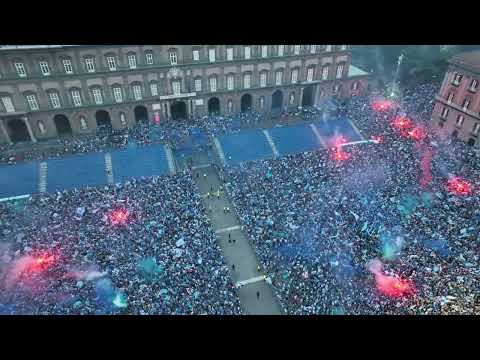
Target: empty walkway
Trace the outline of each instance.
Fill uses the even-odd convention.
[[[223,252],[224,259],[230,268],[231,277],[236,285],[242,305],[247,314],[258,315],[280,315],[282,312],[271,287],[267,284],[263,270],[257,268],[259,264],[247,237],[242,232],[240,223],[229,200],[222,190],[218,197],[218,191],[222,183],[215,169],[211,166],[194,169],[193,175],[202,196],[207,212],[217,236],[218,243]],[[224,210],[228,206],[232,211],[225,213]],[[261,295],[257,299],[257,291]]]

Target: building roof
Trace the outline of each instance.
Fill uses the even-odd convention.
[[[364,71],[357,67],[353,65],[350,65],[348,73],[348,77],[361,76],[370,75],[369,73]]]
[[[449,60],[450,63],[458,65],[463,67],[471,71],[478,73],[480,73],[480,51],[473,51],[471,52],[466,52],[458,54]]]
[[[71,46],[77,46],[75,45],[0,45],[0,51],[3,50],[23,50],[38,49],[59,48]]]

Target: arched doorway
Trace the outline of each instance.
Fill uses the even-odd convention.
[[[277,110],[281,110],[283,103],[283,94],[281,90],[276,90],[272,95],[272,103],[271,107],[272,111]]]
[[[305,88],[304,88],[302,100],[302,107],[310,107],[314,105],[314,93],[315,87],[313,86],[309,86]]]
[[[213,97],[208,100],[208,113],[216,115],[220,113],[220,102],[218,98],[217,97]]]
[[[70,123],[68,119],[65,115],[61,114],[58,114],[54,116],[54,121],[58,135],[60,136],[67,135],[71,135],[72,131]]]
[[[184,101],[175,101],[171,106],[171,116],[173,120],[180,119],[186,119],[187,117],[187,110],[186,105]]]
[[[252,110],[252,96],[249,94],[244,94],[241,98],[241,112],[247,112]]]
[[[147,123],[148,121],[148,111],[146,107],[141,105],[139,105],[135,107],[134,110],[135,119],[137,123],[140,122]]]
[[[26,125],[24,121],[20,119],[13,119],[9,121],[8,120],[7,127],[8,131],[11,141],[15,143],[20,142],[27,141],[31,141],[31,138]]]
[[[111,120],[110,116],[108,112],[104,110],[98,110],[95,115],[97,126],[99,130],[111,130],[112,127]]]

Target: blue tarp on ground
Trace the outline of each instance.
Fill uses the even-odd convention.
[[[0,198],[10,197],[29,194],[38,193],[39,185],[39,162],[37,161],[14,165],[4,165],[0,166]]]
[[[96,186],[106,184],[107,180],[104,153],[94,153],[69,156],[64,158],[48,160],[47,192],[53,192],[59,190],[78,188],[89,186]]]
[[[259,129],[254,131],[248,131],[220,136],[218,138],[223,150],[227,164],[234,164],[246,161],[261,159],[273,158],[273,153],[270,146],[267,141],[265,136]]]
[[[153,145],[155,146],[139,147],[135,149],[123,150],[116,151],[111,153],[114,178],[115,183],[123,182],[133,177],[165,175],[169,173],[169,169],[164,146],[162,145]]]
[[[279,127],[268,130],[273,140],[280,155],[285,155],[304,152],[307,151],[311,151],[322,148],[309,124],[303,124],[299,125],[286,127]]]

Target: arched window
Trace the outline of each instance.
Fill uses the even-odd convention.
[[[212,92],[216,92],[217,90],[217,79],[216,75],[214,75],[209,78],[210,91]]]
[[[259,105],[260,109],[264,109],[264,96],[260,96],[259,101]]]
[[[85,56],[84,60],[85,64],[85,68],[87,72],[91,73],[95,72],[95,58],[91,55],[87,55],[89,56]]]
[[[327,80],[329,76],[329,70],[330,66],[331,65],[327,64],[322,67],[322,74],[321,79],[323,80]]]
[[[33,111],[39,110],[38,99],[37,101],[37,96],[35,93],[31,92],[25,92],[24,95],[28,105],[29,109]]]
[[[117,64],[116,55],[112,53],[108,53],[110,54],[106,54],[105,56],[107,67],[110,71],[116,71],[117,69]]]
[[[80,89],[76,88],[72,88],[71,87],[70,92],[72,103],[75,106],[82,106],[82,100],[81,93]]]
[[[95,104],[99,105],[103,104],[103,94],[102,89],[98,86],[96,86],[91,88],[91,92],[93,101]]]
[[[150,90],[151,96],[153,96],[154,97],[159,95],[158,90],[158,83],[155,81],[151,81],[150,84]]]
[[[178,80],[172,80],[172,88],[173,94],[177,95],[181,93],[181,81],[177,79]]]
[[[134,52],[130,52],[127,54],[128,64],[129,68],[132,69],[136,69],[137,67],[137,61],[136,54]]]
[[[307,68],[307,72],[306,81],[308,82],[312,82],[314,79],[315,64]]]
[[[2,94],[1,96],[0,94],[1,101],[2,107],[3,105],[3,110],[8,113],[15,112],[15,109],[12,100],[11,96],[8,94]]]
[[[264,70],[260,72],[260,87],[265,87],[267,86],[267,82],[268,72],[265,70]]]
[[[336,78],[338,79],[343,77],[343,72],[345,65],[345,63],[343,62],[337,64],[336,74]]]
[[[359,86],[359,82],[358,81],[354,81],[356,82],[353,82],[351,86],[351,90],[355,91],[358,90]]]
[[[143,96],[142,91],[142,87],[140,83],[138,82],[136,82],[131,84],[133,99],[137,101],[142,99]]]
[[[247,89],[251,88],[251,73],[249,72],[243,74],[243,86],[246,90]]]
[[[235,87],[234,81],[235,83],[234,78],[235,80],[234,74],[228,74],[227,77],[227,90],[234,90],[234,85]]]
[[[196,92],[201,92],[202,90],[202,78],[199,76],[194,79],[194,87]]]
[[[47,91],[50,107],[56,109],[61,107],[61,105],[59,93],[56,89],[47,90]]]
[[[291,71],[291,83],[293,83],[293,84],[298,82],[299,69],[297,68],[293,68]]]
[[[117,84],[113,84],[112,87],[113,98],[116,103],[122,103],[123,101],[123,91],[121,85]]]
[[[154,63],[153,51],[151,50],[147,50],[144,52],[145,58],[145,63],[148,65],[153,65]]]
[[[167,52],[169,52],[169,56],[170,64],[173,65],[177,65],[177,61],[178,59],[177,54],[177,50],[176,48],[172,48]]]
[[[63,57],[62,60],[63,67],[66,74],[73,74],[73,68],[72,61],[71,57]]]
[[[275,85],[282,85],[283,75],[283,70],[280,69],[275,72]]]
[[[40,60],[39,63],[40,70],[43,76],[49,76],[51,73],[48,61],[46,60]]]
[[[216,60],[216,49],[213,47],[208,49],[209,58],[209,62],[215,62]]]
[[[228,103],[228,109],[229,113],[231,113],[233,109],[233,101],[230,99],[229,98],[227,105]]]
[[[45,125],[44,124],[42,120],[39,120],[37,123],[37,124],[40,134],[42,134],[42,135],[46,133]]]

